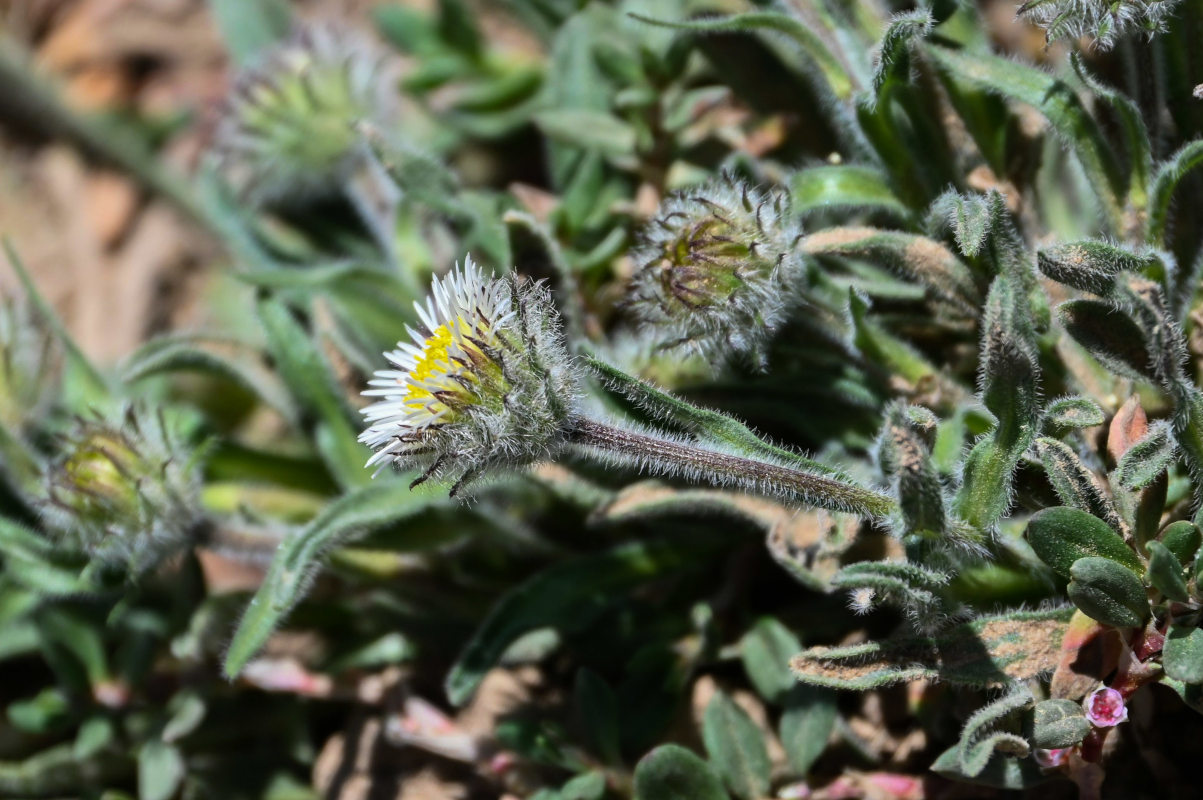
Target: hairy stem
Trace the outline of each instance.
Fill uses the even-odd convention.
[[[720,486],[729,486],[820,507],[876,518],[887,516],[896,508],[893,500],[882,494],[836,479],[775,464],[703,448],[583,418],[576,420],[568,436],[572,443],[611,459],[628,463],[655,474],[701,479]]]

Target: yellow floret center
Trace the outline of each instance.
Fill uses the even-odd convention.
[[[439,326],[424,342],[422,351],[409,375],[410,380],[403,402],[408,406],[415,409],[426,407],[431,399],[435,399],[431,386],[437,391],[463,391],[463,386],[450,380],[450,374],[463,371],[460,365],[451,360],[449,350],[455,342],[455,335],[452,329],[453,324],[466,328],[466,322],[460,317],[454,322]],[[471,372],[464,372],[467,378],[475,380]]]

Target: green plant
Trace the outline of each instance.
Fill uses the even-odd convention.
[[[1,310],[0,666],[42,664],[54,677],[9,705],[0,793],[21,795],[307,797],[316,702],[363,701],[390,738],[454,763],[464,787],[547,799],[787,797],[805,784],[902,794],[928,768],[950,780],[1018,790],[1068,776],[1085,796],[1123,796],[1151,767],[1109,771],[1132,704],[1164,690],[1203,712],[1203,397],[1198,374],[1201,115],[1193,99],[1203,2],[1027,2],[1018,10],[1055,40],[1088,35],[1029,64],[996,53],[978,6],[969,2],[803,2],[802,10],[721,2],[509,3],[537,46],[506,49],[460,0],[441,0],[431,14],[385,3],[372,16],[381,40],[409,57],[397,74],[379,49],[334,26],[293,32],[282,3],[210,1],[244,74],[232,91],[213,151],[190,186],[148,167],[139,147],[108,153],[193,215],[226,249],[224,331],[153,338],[112,371],[88,362],[10,252],[26,296]],[[448,718],[514,665],[536,665],[547,696],[473,736]],[[867,706],[905,683],[912,697],[893,725],[923,732],[922,763],[890,762],[856,731]],[[260,568],[257,587],[221,592],[213,563]],[[46,86],[25,76],[18,89],[73,120]],[[371,676],[400,680],[404,702],[371,694]],[[105,141],[87,121],[66,128],[92,147]],[[244,735],[272,742],[252,759]],[[290,651],[289,632],[318,644]]]

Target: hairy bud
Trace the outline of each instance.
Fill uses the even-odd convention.
[[[384,58],[371,41],[346,28],[329,25],[313,25],[299,29],[291,38],[265,53],[259,62],[239,75],[227,103],[213,144],[220,169],[235,188],[250,202],[269,203],[293,195],[317,194],[332,191],[354,171],[357,159],[366,153],[359,130],[365,122],[387,127],[397,117],[397,103]]]
[[[562,445],[575,415],[579,378],[563,341],[560,321],[547,288],[540,283],[521,283],[517,276],[504,280],[484,277],[470,258],[435,283],[425,305],[415,304],[419,319],[418,329],[407,328],[412,342],[399,342],[397,350],[384,354],[394,368],[377,372],[364,396],[383,398],[363,411],[370,426],[358,439],[376,450],[367,466],[394,464],[402,468],[424,467],[425,472],[415,483],[453,473],[458,477],[451,493],[487,470],[501,465],[521,466],[552,457]]]
[[[1046,30],[1047,42],[1084,36],[1093,36],[1097,49],[1110,50],[1122,35],[1131,32],[1143,32],[1150,34],[1160,31],[1176,9],[1179,0],[1028,0],[1019,7],[1017,15],[1025,17]]]
[[[80,420],[61,446],[62,458],[48,471],[46,521],[100,561],[123,565],[139,573],[200,539],[208,525],[200,504],[199,459],[161,417],[130,410],[119,427],[97,420]]]
[[[797,268],[795,248],[801,233],[792,217],[787,194],[777,191],[760,191],[727,176],[669,198],[649,225],[635,259],[639,266],[631,284],[627,304],[650,338],[661,348],[686,347],[701,353],[712,363],[740,355],[762,363],[767,339],[783,320],[787,311],[786,283]]]

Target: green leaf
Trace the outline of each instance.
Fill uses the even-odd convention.
[[[150,341],[140,347],[121,364],[121,380],[126,383],[134,383],[154,375],[187,371],[201,372],[227,380],[250,392],[291,421],[296,420],[296,411],[283,387],[247,366],[244,359],[233,358],[200,346],[204,340],[199,337],[163,336]],[[215,344],[222,343],[214,337],[211,341]],[[236,342],[224,342],[233,345],[241,344]]]
[[[1149,561],[1145,580],[1169,599],[1184,603],[1190,600],[1186,582],[1184,578],[1185,568],[1176,556],[1160,541],[1147,542]]]
[[[1166,160],[1160,164],[1151,182],[1149,197],[1147,232],[1146,241],[1155,246],[1164,246],[1169,214],[1174,192],[1184,177],[1203,163],[1203,140],[1195,140],[1185,145]]]
[[[303,597],[324,555],[332,548],[375,529],[400,521],[430,507],[444,505],[451,502],[426,489],[410,490],[402,478],[379,482],[351,492],[331,504],[309,524],[288,536],[279,546],[262,584],[251,601],[235,632],[225,658],[224,671],[227,677],[234,678],[255,654],[296,603]]]
[[[1070,569],[1071,580],[1068,585],[1067,592],[1070,598],[1083,613],[1099,622],[1119,628],[1141,626],[1149,616],[1150,610],[1144,587],[1139,577],[1129,569],[1107,558],[1088,556],[1076,560]]]
[[[185,737],[196,729],[204,719],[207,711],[207,705],[205,700],[199,693],[189,690],[184,690],[174,695],[168,705],[168,710],[171,716],[164,726],[161,736],[162,740],[167,743],[172,743]]]
[[[803,217],[818,211],[834,210],[839,211],[884,212],[903,220],[910,219],[911,212],[896,195],[884,176],[874,168],[854,165],[812,167],[798,171],[790,181],[793,209]]]
[[[692,752],[678,745],[668,744],[655,748],[637,764],[634,774],[634,800],[728,800],[728,796],[719,778],[708,764]]]
[[[594,770],[577,776],[567,781],[561,789],[559,795],[562,800],[602,800],[606,789],[606,778],[604,773],[598,770]]]
[[[289,31],[291,14],[288,4],[282,0],[208,0],[208,4],[230,55],[236,64],[245,66],[283,37]]]
[[[1030,747],[1024,739],[1011,732],[994,730],[994,726],[1001,724],[1012,714],[1032,704],[1035,700],[1031,691],[1021,683],[1012,683],[1005,694],[975,712],[963,727],[959,742],[960,755],[959,762],[962,774],[974,778],[983,772],[992,758],[997,754],[1025,757],[1029,754]]]
[[[1149,132],[1144,121],[1144,113],[1138,105],[1124,93],[1111,89],[1108,85],[1097,79],[1086,69],[1081,51],[1071,53],[1070,62],[1075,72],[1095,96],[1105,101],[1114,111],[1123,134],[1127,160],[1131,168],[1127,200],[1137,209],[1147,208],[1151,172],[1153,167]]]
[[[106,717],[97,715],[85,720],[80,726],[73,744],[74,757],[81,762],[89,759],[107,749],[116,742],[116,731],[112,721]]]
[[[922,8],[911,12],[896,15],[890,21],[879,47],[873,77],[873,98],[877,99],[886,83],[891,80],[908,81],[909,77],[911,47],[916,39],[926,38],[932,30],[935,22],[929,9]]]
[[[1150,364],[1146,335],[1129,314],[1115,308],[1112,303],[1087,299],[1075,299],[1061,304],[1057,309],[1058,318],[1070,336],[1093,356],[1107,369],[1117,375],[1138,380],[1157,380]]]
[[[1056,572],[1066,578],[1070,577],[1072,565],[1080,558],[1091,556],[1103,557],[1123,566],[1133,573],[1143,573],[1143,565],[1119,535],[1100,519],[1076,508],[1057,507],[1042,510],[1031,518],[1027,527],[1027,538],[1036,554]]]
[[[1162,660],[1166,675],[1173,679],[1189,684],[1203,684],[1203,629],[1183,624],[1171,624],[1163,647]]]
[[[746,712],[721,691],[716,692],[703,714],[702,735],[711,762],[732,793],[742,800],[757,800],[766,796],[769,790],[771,766],[763,734]]]
[[[259,315],[267,335],[268,347],[281,376],[293,395],[308,413],[316,417],[315,436],[319,451],[343,488],[363,487],[371,478],[371,473],[364,468],[366,451],[358,442],[358,423],[344,394],[339,387],[327,359],[320,351],[313,335],[301,325],[288,308],[278,298],[264,297],[258,304]]]
[[[1042,437],[1036,440],[1036,448],[1048,478],[1062,503],[1087,512],[1105,521],[1116,533],[1123,533],[1124,527],[1115,505],[1098,484],[1093,473],[1086,468],[1072,448],[1060,441],[1049,437]]]
[[[801,644],[795,635],[775,618],[766,617],[761,619],[745,633],[739,646],[745,671],[754,688],[768,703],[779,704],[797,684],[789,668],[790,659],[801,650]]]
[[[751,458],[783,459],[800,469],[834,475],[838,472],[814,460],[767,442],[738,420],[724,413],[698,407],[596,358],[586,355],[585,363],[605,384],[612,391],[621,395],[654,418],[676,430],[701,438],[709,438]]]
[[[806,776],[815,762],[826,748],[838,716],[837,695],[831,689],[797,683],[785,697],[779,732],[781,741],[791,768],[800,776]]]
[[[185,764],[181,754],[175,747],[159,740],[152,739],[143,745],[138,754],[138,792],[140,800],[169,800],[175,793],[184,777],[186,770]]]
[[[1172,464],[1176,456],[1177,448],[1169,423],[1163,420],[1150,425],[1147,434],[1131,446],[1122,456],[1115,471],[1115,478],[1119,486],[1134,491],[1138,491],[1146,487]]]
[[[983,316],[980,372],[983,404],[998,420],[993,430],[974,445],[965,463],[964,481],[956,499],[956,509],[960,517],[979,530],[989,529],[1005,514],[1010,505],[1014,472],[1021,458],[1033,441],[1039,417],[1038,399],[1039,367],[1036,359],[1033,321],[1019,282],[1005,273],[997,276],[991,285]]]
[[[864,690],[914,680],[940,680],[963,686],[983,686],[1035,678],[1052,671],[1058,662],[1060,644],[1073,608],[1038,612],[1020,612],[980,618],[975,621],[958,625],[936,636],[900,636],[882,641],[839,647],[817,647],[804,651],[793,659],[791,666],[799,680],[808,684],[841,689]]]
[[[36,735],[52,734],[60,731],[67,726],[72,717],[69,698],[62,690],[56,687],[47,687],[32,698],[11,702],[6,709],[6,717],[13,727],[25,733]]]
[[[1114,231],[1119,232],[1123,226],[1123,208],[1128,178],[1123,174],[1117,159],[1098,126],[1072,88],[1064,82],[1040,70],[1001,57],[979,52],[968,53],[936,45],[928,45],[925,50],[941,69],[956,79],[968,81],[988,91],[1034,107],[1043,114],[1065,143],[1074,150]]]
[[[981,299],[971,271],[957,256],[940,243],[927,237],[906,233],[866,227],[835,227],[813,233],[803,239],[801,245],[803,252],[815,256],[842,256],[868,260],[886,267],[908,281],[923,285],[929,294],[940,299],[962,314],[976,316]]]
[[[575,703],[581,727],[587,734],[595,750],[607,764],[616,765],[621,764],[619,706],[614,691],[601,676],[586,667],[582,667],[577,674],[574,692]]]
[[[658,20],[635,14],[631,15],[645,23],[689,31],[708,32],[728,32],[773,31],[786,35],[801,48],[802,53],[814,63],[824,79],[829,90],[835,97],[846,101],[851,99],[854,86],[845,68],[827,46],[823,37],[795,18],[777,12],[748,12],[724,17],[684,21]]]
[[[635,130],[624,121],[606,112],[581,109],[556,109],[538,112],[534,120],[541,130],[550,137],[566,144],[588,150],[595,150],[612,157],[630,156],[634,153],[637,135]]]
[[[510,591],[495,604],[450,670],[444,685],[452,705],[461,706],[470,699],[487,671],[496,665],[508,646],[521,635],[537,628],[551,627],[560,630],[575,630],[588,623],[599,612],[620,599],[634,587],[684,567],[705,554],[705,548],[661,541],[629,543],[601,553],[579,558],[545,569]]]
[[[1044,417],[1047,424],[1058,427],[1077,429],[1102,425],[1106,420],[1106,414],[1098,403],[1084,396],[1069,396],[1052,400],[1045,406]]]
[[[1081,704],[1072,700],[1064,699],[1050,699],[1038,703],[1034,710],[1032,744],[1036,747],[1044,749],[1056,749],[1077,746],[1091,730],[1091,725],[1085,717]]]
[[[1188,520],[1182,520],[1168,525],[1162,532],[1159,538],[1160,542],[1173,554],[1182,565],[1188,566],[1195,562],[1201,545],[1203,545],[1203,534],[1197,526]]]
[[[960,748],[954,745],[938,757],[931,767],[932,771],[949,779],[1001,789],[1022,790],[1046,782],[1050,778],[1029,758],[1020,759],[996,753],[991,757],[983,769],[973,776],[966,775],[960,763]]]
[[[1037,255],[1038,268],[1049,278],[1077,289],[1104,296],[1110,295],[1114,289],[1116,276],[1125,271],[1143,273],[1160,263],[1153,253],[1136,252],[1121,246],[1098,240],[1086,240],[1076,242],[1060,243],[1041,249]]]

